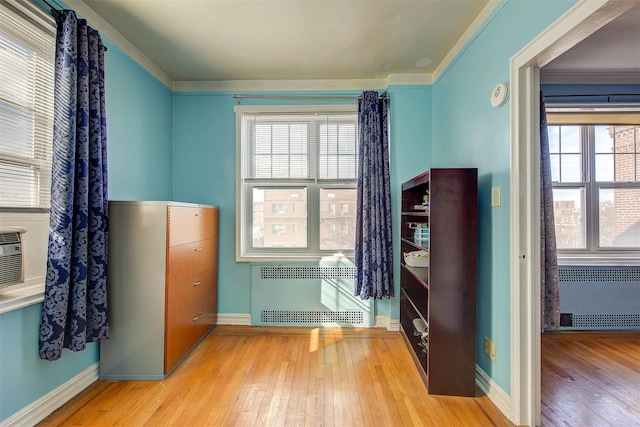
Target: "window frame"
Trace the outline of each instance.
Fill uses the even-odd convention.
[[[234,108],[236,116],[236,262],[267,262],[306,261],[319,260],[325,256],[332,255],[339,252],[348,257],[353,257],[353,250],[320,250],[320,205],[320,190],[325,189],[356,189],[357,176],[351,180],[328,180],[316,178],[281,180],[272,179],[266,184],[264,180],[254,179],[246,179],[248,166],[243,147],[248,143],[243,128],[243,119],[245,115],[258,114],[287,114],[298,113],[303,114],[316,113],[320,114],[333,113],[357,114],[357,103],[347,104],[288,105],[239,105]],[[251,246],[252,226],[252,200],[254,188],[304,188],[307,192],[307,201],[304,207],[297,202],[297,210],[306,209],[307,230],[297,229],[297,233],[307,232],[307,248],[255,248]],[[318,165],[315,153],[310,153],[312,164]]]
[[[580,130],[580,143],[582,156],[581,167],[582,181],[570,182],[563,182],[553,181],[552,185],[553,189],[584,189],[584,207],[583,211],[584,233],[584,248],[574,248],[558,249],[558,257],[561,262],[583,262],[588,263],[601,261],[608,262],[625,262],[632,258],[640,257],[640,247],[614,247],[600,246],[600,190],[623,189],[627,188],[640,189],[640,181],[633,182],[611,181],[596,181],[596,155],[595,126],[640,126],[640,109],[627,111],[623,118],[611,113],[620,113],[619,107],[615,109],[598,108],[596,113],[581,112],[576,115],[577,108],[547,107],[548,126],[577,126]],[[636,136],[637,145],[639,135]]]
[[[55,59],[55,37],[56,27],[53,18],[34,6],[19,0],[7,0],[2,2],[1,6],[28,25],[25,32],[38,35],[35,39],[14,39],[16,43],[20,44],[33,51],[37,58],[33,66],[33,106],[22,105],[19,100],[8,98],[3,101],[22,110],[32,110],[33,130],[30,147],[24,147],[33,152],[31,156],[19,155],[0,151],[0,165],[13,166],[17,168],[31,169],[31,178],[30,182],[31,190],[28,205],[21,202],[13,204],[0,204],[0,212],[48,212],[50,208],[50,200],[53,142],[53,90],[55,75],[54,65]],[[46,42],[51,44],[46,47]]]

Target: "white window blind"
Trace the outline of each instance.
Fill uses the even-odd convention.
[[[1,0],[0,5],[0,107],[0,207],[48,208],[50,204],[51,164],[53,121],[54,67],[55,53],[55,24],[53,19],[26,1],[9,1]]]
[[[248,147],[248,179],[308,179],[331,180],[356,180],[357,151],[356,136],[357,121],[356,114],[333,113],[311,114],[278,114],[267,113],[246,115]],[[309,144],[313,140],[316,144]]]

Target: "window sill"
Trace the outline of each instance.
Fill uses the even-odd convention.
[[[31,280],[19,285],[11,286],[0,290],[0,314],[2,314],[42,302],[44,298],[44,282],[43,278],[38,278],[38,280]]]
[[[558,265],[604,265],[615,266],[640,265],[640,254],[636,252],[626,254],[604,255],[562,254],[558,254]]]

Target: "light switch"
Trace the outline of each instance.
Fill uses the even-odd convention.
[[[501,202],[501,198],[500,187],[492,187],[491,192],[491,206],[500,206]]]

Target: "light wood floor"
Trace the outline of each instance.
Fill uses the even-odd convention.
[[[381,426],[513,426],[478,389],[475,398],[465,398],[428,395],[400,334],[381,329],[301,328],[273,328],[218,326],[165,381],[98,381],[44,420],[40,426],[241,426]]]
[[[590,426],[635,427],[640,426],[640,332],[557,332],[542,334],[541,351],[541,390],[542,426],[575,426],[586,427]]]

